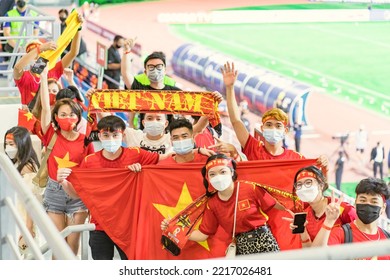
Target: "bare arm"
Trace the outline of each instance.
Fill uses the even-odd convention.
[[[234,68],[234,62],[231,66],[228,61],[221,70],[223,77],[224,83],[226,87],[226,98],[229,116],[230,120],[235,132],[237,138],[241,146],[244,147],[249,137],[249,133],[246,128],[244,124],[241,120],[239,111],[235,95],[234,88],[234,84],[237,77],[237,72]]]
[[[11,36],[11,28],[9,27],[4,27],[3,30],[4,37],[8,37]],[[16,44],[15,40],[13,39],[8,39],[7,43],[14,48]]]
[[[78,31],[73,39],[71,43],[71,46],[69,52],[61,59],[63,67],[64,68],[70,67],[73,61],[76,57],[79,52],[80,47],[81,37],[80,31]]]
[[[107,69],[112,70],[117,70],[121,68],[121,63],[110,63],[107,65]]]
[[[198,230],[194,230],[190,235],[189,240],[190,240],[194,241],[199,242],[207,240],[207,239],[209,236],[204,234]]]
[[[49,96],[47,76],[48,71],[48,67],[47,65],[41,74],[40,95],[42,107],[41,118],[41,126],[43,134],[45,134],[49,128],[51,121],[51,115],[50,100]]]
[[[124,46],[124,50],[121,62],[121,66],[120,68],[122,77],[127,88],[130,89],[134,81],[134,76],[131,72],[131,56],[128,55],[127,52],[130,52],[132,47],[134,46],[136,39],[136,38],[132,39],[125,40]]]
[[[38,54],[39,56],[38,50],[39,49],[35,48],[28,53],[21,57],[21,58],[15,65],[13,72],[13,76],[15,80],[19,80],[22,76],[23,74],[24,68],[37,58]],[[51,41],[43,44],[39,46],[40,53],[41,52],[43,52],[47,50],[54,50],[58,47],[57,46],[55,42]]]

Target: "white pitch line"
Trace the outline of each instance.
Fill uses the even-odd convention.
[[[307,26],[308,29],[315,30],[325,33],[330,33],[328,34],[336,35],[340,37],[352,39],[359,41],[365,42],[367,43],[371,43],[371,44],[386,48],[386,49],[390,49],[390,44],[388,44],[372,40],[367,39],[362,37],[356,36],[346,35],[348,34],[338,32],[336,31],[325,29],[313,26]]]
[[[295,67],[302,70],[318,76],[327,78],[328,80],[332,80],[339,83],[344,84],[345,86],[354,88],[358,90],[366,92],[378,97],[382,98],[386,100],[390,100],[390,96],[376,91],[359,86],[331,76],[326,75],[322,73],[312,69],[289,61],[281,58],[278,58],[272,55],[247,47],[242,44],[239,44],[232,41],[228,41],[205,34],[200,32],[196,30],[192,27],[188,27],[187,31],[197,34],[210,40],[214,40],[224,45],[229,45],[236,49],[241,49],[247,52],[252,53],[256,55],[261,55],[270,59],[272,59],[293,67]]]

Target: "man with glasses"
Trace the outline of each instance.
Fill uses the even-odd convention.
[[[147,56],[144,62],[144,73],[134,76],[131,70],[131,62],[132,60],[130,55],[131,51],[135,44],[136,38],[132,39],[128,39],[124,41],[124,50],[121,62],[121,72],[126,88],[136,90],[169,90],[176,91],[181,89],[175,86],[175,81],[166,75],[166,57],[164,53],[156,51]],[[130,127],[134,127],[133,121],[134,119],[134,113],[129,113],[129,123]],[[140,127],[142,130],[142,123],[143,115],[141,115],[140,122]],[[171,116],[167,116],[170,122]]]

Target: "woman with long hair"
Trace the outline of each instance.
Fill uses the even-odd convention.
[[[40,166],[38,158],[33,146],[29,131],[25,128],[20,126],[15,126],[6,131],[4,138],[4,151],[11,160],[23,178],[25,182],[37,199],[38,201],[42,202],[43,189],[36,186],[32,183],[32,179],[36,174]],[[35,227],[33,221],[26,211],[22,204],[23,203],[18,203],[18,207],[25,218],[27,228],[32,236],[35,237],[36,235]],[[27,248],[27,245],[22,235],[19,238],[19,247],[23,253]]]

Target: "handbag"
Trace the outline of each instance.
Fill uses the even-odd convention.
[[[33,184],[41,188],[45,188],[47,184],[48,178],[48,174],[47,161],[50,154],[57,138],[57,134],[55,133],[54,133],[47,148],[43,158],[42,159],[40,167],[36,175],[32,180]]]
[[[235,203],[234,218],[233,228],[232,237],[232,241],[228,246],[225,253],[226,258],[234,258],[236,255],[237,248],[235,236],[236,220],[237,206],[238,202],[239,184],[240,184],[238,181],[237,188],[236,199]]]

